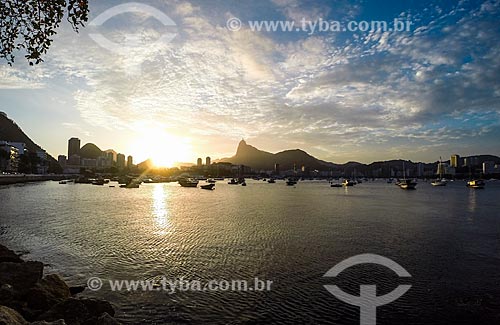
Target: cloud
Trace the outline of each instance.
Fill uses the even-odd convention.
[[[119,55],[100,47],[89,38],[86,30],[75,36],[70,30],[60,33],[45,64],[52,73],[41,73],[31,81],[33,86],[50,80],[62,80],[79,86],[73,95],[79,112],[88,123],[111,129],[135,129],[140,122],[151,121],[173,132],[204,141],[239,140],[242,136],[266,144],[272,138],[275,145],[308,147],[323,157],[336,157],[340,159],[396,152],[390,148],[419,147],[430,152],[447,143],[486,135],[498,129],[500,85],[499,23],[495,18],[499,12],[498,1],[489,1],[464,11],[460,3],[449,10],[433,7],[428,10],[430,19],[425,15],[403,13],[400,17],[410,17],[418,24],[412,32],[375,32],[354,34],[280,35],[253,32],[244,27],[238,32],[229,32],[220,22],[234,15],[229,9],[221,8],[218,18],[202,6],[198,7],[186,2],[175,2],[157,7],[165,12],[175,14],[178,35],[170,42],[138,47],[127,56]],[[311,6],[297,0],[273,0],[274,9],[291,19],[327,17],[332,10],[321,3]],[[102,33],[117,42],[127,40],[127,36],[138,30],[127,20],[118,18],[111,26],[102,26]],[[140,34],[143,39],[154,41],[166,31],[141,17]],[[340,0],[335,8],[335,15],[342,14],[343,20],[361,13],[361,3],[353,6]],[[25,72],[6,72],[1,69],[2,83],[14,86],[29,77]],[[489,111],[489,121],[479,121],[477,117]],[[96,2],[95,15],[100,10]]]

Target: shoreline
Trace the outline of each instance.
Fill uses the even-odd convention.
[[[85,290],[87,286],[79,286],[71,287],[57,274],[44,275],[44,264],[39,261],[24,261],[19,254],[0,244],[0,324],[25,325],[29,324],[38,325],[111,325],[122,324],[114,318],[115,311],[110,302],[98,299],[78,297],[78,294]]]
[[[59,181],[68,178],[68,175],[56,174],[43,175],[31,174],[16,174],[14,175],[0,175],[0,185],[9,185],[13,184],[33,182],[52,181]]]

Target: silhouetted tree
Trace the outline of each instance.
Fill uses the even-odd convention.
[[[52,42],[52,38],[60,24],[66,11],[67,13],[67,19],[76,33],[78,30],[79,26],[84,26],[84,22],[88,21],[88,0],[0,0],[0,58],[4,58],[11,66],[15,57],[13,53],[16,51],[22,50],[26,52],[25,56],[30,65],[37,64],[43,62],[42,55],[46,53]]]

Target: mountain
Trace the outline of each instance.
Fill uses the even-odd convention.
[[[3,112],[0,112],[0,140],[8,141],[13,142],[20,142],[25,143],[26,149],[30,152],[35,153],[44,149],[37,144],[28,137],[23,131],[12,119],[8,118],[7,114]],[[47,159],[49,163],[49,171],[55,171],[59,169],[59,165],[57,161],[51,156],[47,152]]]
[[[99,147],[92,143],[86,143],[80,150],[80,158],[96,159],[101,156],[103,155],[103,153]]]
[[[293,169],[294,164],[298,170],[302,165],[306,166],[311,170],[328,170],[339,167],[340,165],[320,160],[299,149],[281,151],[275,154],[260,150],[248,144],[243,140],[241,140],[238,146],[236,153],[233,157],[220,159],[219,162],[228,162],[237,165],[245,165],[257,170],[273,170],[276,163],[280,165],[280,170],[286,170]]]

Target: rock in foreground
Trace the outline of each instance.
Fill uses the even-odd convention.
[[[34,261],[24,261],[14,252],[0,244],[0,325],[22,325],[26,324],[43,325],[110,325],[120,324],[114,317],[115,311],[109,302],[97,299],[81,298],[75,298],[74,295],[83,291],[84,287],[70,287],[56,274],[50,274],[43,277],[43,263]]]

